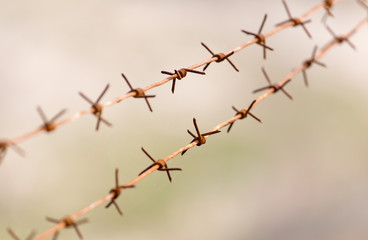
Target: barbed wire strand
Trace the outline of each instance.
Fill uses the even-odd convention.
[[[96,208],[110,201],[115,198],[115,192],[110,192],[108,195],[98,200],[79,210],[73,214],[67,217],[74,221],[84,215]],[[138,176],[123,186],[120,187],[120,191],[122,191],[129,186],[133,186],[140,181],[152,173],[161,168],[160,164],[153,164]],[[42,240],[58,232],[62,229],[66,227],[65,221],[62,221],[57,224],[43,233],[36,237],[34,240]],[[199,144],[200,142],[199,140],[195,140],[190,143],[180,148],[164,158],[160,159],[166,163],[167,162],[181,153]],[[288,74],[280,81],[276,84],[280,87],[283,87],[292,77],[306,69],[308,67],[304,62],[301,66],[297,67]],[[333,47],[341,43],[342,42],[335,38],[330,42],[318,52],[315,56],[315,61],[321,58]],[[269,96],[276,91],[278,91],[273,88],[271,88],[255,99],[251,106],[245,109],[248,113],[252,105],[253,108],[257,104],[264,100]],[[221,123],[214,127],[211,131],[217,131],[233,123],[238,120],[242,117],[240,114],[236,114],[235,116]],[[349,32],[343,36],[347,39],[360,29],[364,25],[368,23],[368,16],[360,22]],[[207,63],[205,60],[199,67]],[[207,135],[203,137],[206,139],[211,135]],[[124,96],[125,99],[128,96]]]
[[[9,146],[13,145],[14,146],[35,136],[43,132],[47,132],[44,126],[41,126],[27,133],[14,137],[10,139],[6,139],[0,140],[0,144],[2,144],[2,148],[0,148],[0,151],[5,151],[4,149]],[[96,109],[92,107],[88,108],[90,109],[82,110],[65,119],[53,123],[53,127],[57,128],[77,120],[83,116],[95,113]],[[344,0],[331,0],[329,1],[325,1],[317,5],[308,11],[298,19],[302,20],[301,21],[308,17],[317,11]],[[122,96],[110,101],[106,102],[103,104],[99,104],[100,110],[116,104],[126,99],[131,97],[135,97],[138,93],[134,92],[129,92]],[[180,76],[176,73],[158,82],[151,84],[141,89],[145,92],[162,85]],[[289,27],[296,25],[296,22],[288,21],[268,33],[262,35],[266,38],[271,36]],[[238,52],[247,47],[260,41],[260,39],[255,38],[239,46],[228,52],[224,53],[224,55],[227,55]],[[219,57],[214,55],[210,58],[201,62],[186,68],[186,69],[193,70],[200,67],[210,63],[218,61]],[[2,159],[4,154],[0,154],[0,164]]]

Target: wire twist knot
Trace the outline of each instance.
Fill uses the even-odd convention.
[[[172,85],[172,89],[171,90],[173,94],[175,90],[175,88],[176,80],[180,80],[186,76],[188,71],[189,72],[204,75],[205,75],[205,72],[194,70],[187,68],[182,68],[178,70],[174,70],[174,73],[173,73],[166,71],[161,71],[162,74],[165,74],[175,76],[173,79]]]

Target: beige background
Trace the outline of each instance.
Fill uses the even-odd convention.
[[[169,166],[183,168],[184,172],[174,172],[172,185],[163,173],[156,172],[138,184],[136,189],[124,192],[117,201],[126,215],[121,218],[113,208],[107,210],[101,207],[88,214],[91,223],[79,227],[87,239],[367,239],[368,161],[368,113],[367,109],[368,91],[368,27],[366,26],[350,39],[357,46],[357,52],[344,44],[333,49],[321,61],[328,65],[327,70],[316,65],[308,71],[310,87],[306,90],[300,73],[286,88],[296,98],[291,102],[282,94],[272,95],[252,111],[264,121],[261,125],[252,119],[236,122],[230,134],[223,132],[208,140],[207,144],[169,162]],[[108,82],[111,86],[101,102],[107,102],[129,91],[119,73],[124,72],[134,87],[142,87],[163,79],[160,70],[170,71],[197,63],[210,56],[200,44],[202,40],[216,52],[227,51],[251,39],[239,29],[257,31],[265,13],[269,16],[263,32],[271,31],[275,24],[287,18],[281,1],[24,1],[2,1],[0,9],[0,138],[16,137],[42,124],[35,107],[41,105],[49,118],[63,108],[68,108],[67,117],[88,107],[87,103],[76,94],[80,91],[95,99]],[[114,170],[119,167],[121,183],[131,180],[151,162],[139,149],[143,145],[154,158],[164,157],[192,140],[185,129],[193,130],[192,118],[196,116],[201,130],[205,132],[234,115],[231,105],[244,108],[256,97],[250,92],[266,83],[260,69],[265,66],[272,80],[279,81],[292,69],[310,57],[314,45],[322,46],[332,38],[320,22],[325,11],[318,11],[307,26],[314,38],[309,40],[300,27],[285,30],[267,40],[275,52],[269,52],[267,61],[262,60],[262,48],[254,45],[230,57],[241,71],[236,73],[227,63],[211,64],[205,76],[189,75],[177,84],[175,96],[170,93],[171,84],[167,84],[149,92],[158,96],[150,101],[155,112],[150,113],[142,100],[130,99],[104,110],[104,116],[114,124],[113,129],[102,125],[99,132],[94,131],[96,119],[92,116],[86,116],[47,135],[43,133],[19,145],[28,152],[25,159],[10,150],[0,168],[0,239],[11,239],[5,229],[10,226],[23,240],[32,229],[40,233],[52,226],[44,217],[61,218],[106,195],[114,183]],[[327,22],[338,33],[346,33],[367,14],[355,1],[348,0],[333,7],[335,17]],[[292,15],[299,16],[321,1],[288,1]],[[69,229],[61,232],[59,239],[77,239],[75,232]]]

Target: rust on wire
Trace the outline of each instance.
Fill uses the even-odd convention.
[[[191,143],[175,151],[175,152],[160,160],[156,161],[142,148],[143,152],[154,162],[150,167],[144,170],[139,177],[134,178],[131,182],[127,184],[128,186],[136,183],[152,172],[156,170],[166,171],[171,181],[171,177],[168,171],[175,170],[180,170],[178,169],[168,169],[166,162],[181,153],[183,149],[188,149],[196,145],[199,146],[205,143],[208,136],[219,132],[219,129],[224,127],[234,122],[234,117],[218,125],[210,132],[203,134],[200,133],[195,119],[193,120],[198,136],[194,136],[188,129],[188,133],[194,138]],[[69,227],[74,227],[78,233],[79,231],[77,225],[85,222],[85,218],[75,222],[76,219],[111,200],[114,196],[114,192],[110,192],[107,196],[103,197],[83,208],[77,211],[72,215],[61,220],[47,218],[51,221],[58,224],[34,239],[41,240],[54,234],[54,238],[62,228]],[[256,99],[257,103],[263,100],[273,92],[273,93],[283,88],[291,79],[295,75],[304,69],[304,64],[300,67],[295,69],[277,84],[272,84],[264,70],[263,70],[267,80],[271,84],[267,87],[261,89],[271,89],[267,93],[260,96]],[[332,47],[337,45],[338,41],[335,39],[319,52],[315,58],[319,59],[325,55]],[[366,18],[358,24],[351,32],[346,35],[348,37],[368,22]],[[314,9],[322,8],[324,6],[320,4],[316,7]],[[198,64],[195,68],[206,64],[204,61],[203,64]],[[214,58],[205,61],[214,61]],[[133,96],[131,93],[125,96]],[[251,108],[252,107],[248,107],[248,113]],[[239,112],[239,117],[243,116]],[[278,28],[279,31],[284,28]],[[18,139],[27,139],[19,137]],[[273,31],[273,35],[277,31]],[[81,234],[79,234],[81,238]]]
[[[326,26],[327,29],[337,42],[340,44],[344,42],[346,42],[352,49],[356,50],[356,48],[354,44],[349,40],[349,36],[343,35],[339,35],[341,36],[336,35],[334,31],[327,25]]]
[[[326,12],[329,16],[334,17],[334,16],[331,11],[332,8],[334,4],[334,0],[325,0],[324,3],[325,3],[324,7],[326,11]]]
[[[174,73],[173,73],[166,71],[161,71],[162,75],[163,74],[171,75],[173,77],[172,88],[171,90],[173,94],[175,90],[175,88],[176,80],[180,80],[186,76],[187,74],[187,72],[189,72],[197,74],[205,75],[205,72],[201,71],[194,70],[187,68],[182,68],[178,70],[174,70]]]
[[[244,30],[240,30],[246,34],[254,36],[258,41],[257,44],[261,45],[263,48],[263,56],[265,60],[266,58],[266,49],[273,51],[274,49],[266,45],[266,37],[262,34],[261,33],[267,18],[267,14],[265,14],[265,15],[262,22],[257,34],[255,33]]]
[[[99,126],[101,121],[111,128],[112,124],[103,118],[102,117],[102,112],[103,108],[99,103],[99,102],[108,89],[109,88],[109,84],[107,84],[105,88],[95,102],[94,102],[81,92],[79,92],[79,95],[91,104],[92,109],[92,113],[98,118],[96,126],[96,131],[99,130]]]
[[[301,25],[304,30],[308,36],[309,38],[313,38],[312,37],[310,33],[304,25],[312,21],[310,19],[305,21],[303,21],[299,18],[293,18],[287,5],[285,0],[284,0],[282,1],[288,15],[289,19],[281,22],[277,24],[276,25],[276,26],[280,26],[286,23],[291,22],[292,22],[294,27]]]
[[[66,216],[66,217],[60,220],[48,217],[46,217],[46,220],[53,223],[57,224],[62,223],[65,225],[65,228],[73,227],[75,230],[77,234],[80,239],[83,239],[83,236],[80,230],[79,229],[78,225],[80,225],[88,222],[88,219],[86,218],[82,219],[78,221],[74,221],[70,216]],[[54,233],[53,240],[56,240],[59,234],[59,231],[58,231]]]
[[[12,141],[10,140],[0,140],[0,163],[1,165],[2,161],[6,154],[7,150],[9,147],[11,148],[17,153],[21,156],[24,157],[25,155],[25,151]]]
[[[247,117],[248,114],[261,123],[262,123],[261,119],[256,116],[250,112],[250,111],[256,102],[256,100],[255,100],[249,105],[250,106],[246,109],[239,110],[234,107],[234,106],[232,107],[235,112],[236,110],[236,114],[235,116],[239,115],[241,117],[238,119],[243,119]],[[229,126],[227,132],[228,133],[229,133],[234,123],[233,121]]]
[[[115,187],[110,190],[110,193],[114,195],[113,196],[111,200],[105,207],[105,208],[109,208],[111,204],[115,204],[114,205],[121,216],[123,213],[115,200],[118,198],[121,193],[122,190],[128,188],[133,188],[136,186],[132,185],[124,185],[120,186],[119,183],[119,171],[117,168],[115,171]]]
[[[138,174],[138,176],[142,175],[142,174],[151,168],[155,166],[158,166],[158,171],[166,171],[169,181],[172,182],[172,178],[170,172],[171,171],[182,171],[182,169],[180,168],[168,168],[167,164],[164,160],[160,159],[156,161],[142,146],[141,149],[147,156],[148,157],[153,161],[153,164],[152,164],[141,172],[141,173]]]
[[[283,84],[279,84],[279,83],[272,84],[268,75],[264,67],[262,67],[262,71],[266,79],[269,84],[269,85],[265,87],[259,88],[253,91],[253,93],[258,93],[256,92],[262,91],[268,89],[272,89],[274,94],[280,90],[289,98],[292,100],[293,99],[290,93],[287,92],[284,88],[284,86],[292,79],[285,80],[287,81]]]
[[[212,54],[212,58],[216,58],[216,62],[221,62],[226,59],[233,68],[237,71],[239,71],[237,67],[234,64],[229,58],[230,56],[234,54],[234,51],[231,52],[227,54],[223,53],[219,53],[215,54],[205,43],[201,42],[201,44],[206,50]],[[212,62],[208,63],[204,66],[203,70],[204,72],[207,68],[211,63]]]
[[[309,85],[309,82],[307,77],[306,70],[308,68],[314,63],[323,67],[327,67],[325,66],[327,65],[321,62],[316,59],[316,52],[318,48],[316,45],[313,50],[311,58],[304,61],[303,64],[305,67],[306,68],[302,70],[303,74],[304,82],[306,87],[310,86]]]
[[[190,143],[196,142],[197,140],[197,146],[200,146],[206,143],[206,139],[205,136],[209,136],[221,132],[218,130],[207,132],[203,134],[200,133],[197,123],[195,118],[193,118],[193,122],[197,135],[197,136],[192,133],[188,128],[187,131],[193,138],[193,139]],[[188,149],[182,152],[181,155],[184,155]]]
[[[38,105],[37,110],[44,124],[43,125],[43,129],[48,132],[54,131],[56,127],[54,123],[56,120],[57,119],[63,115],[66,111],[66,109],[61,110],[60,112],[55,115],[52,119],[48,121],[45,114],[40,106],[39,107]]]
[[[15,240],[20,240],[22,239],[18,237],[11,228],[7,228],[7,231],[11,237]],[[32,240],[34,237],[36,233],[34,232],[36,231],[32,231],[25,240]]]
[[[152,98],[156,96],[154,95],[145,95],[145,93],[143,89],[141,88],[135,88],[134,90],[132,86],[124,74],[122,73],[121,75],[125,80],[131,90],[127,93],[135,93],[134,98],[144,98],[147,104],[149,109],[151,112],[153,111],[151,106],[148,100],[148,98]]]

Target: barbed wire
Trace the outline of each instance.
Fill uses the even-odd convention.
[[[264,68],[262,70],[269,85],[253,91],[256,92],[266,90],[263,94],[259,96],[246,108],[239,110],[233,107],[236,112],[235,116],[219,124],[208,132],[201,134],[195,118],[193,118],[194,127],[197,135],[193,134],[190,130],[186,130],[193,138],[190,143],[178,149],[169,155],[161,159],[155,160],[142,146],[142,150],[153,162],[135,178],[129,182],[123,185],[119,185],[119,181],[118,168],[115,172],[115,186],[109,191],[108,195],[90,204],[71,215],[67,216],[60,220],[49,218],[46,219],[57,224],[52,227],[33,239],[36,240],[41,240],[53,235],[55,240],[60,230],[69,227],[74,227],[79,237],[83,237],[77,226],[78,224],[85,223],[87,219],[76,220],[82,216],[96,208],[107,203],[106,208],[113,204],[121,216],[122,212],[116,201],[116,200],[125,189],[134,187],[141,180],[156,170],[165,171],[171,183],[171,177],[170,171],[180,171],[180,168],[168,168],[167,162],[178,155],[183,154],[194,146],[200,146],[206,143],[206,139],[214,134],[219,133],[222,128],[229,126],[227,132],[229,132],[234,123],[238,120],[244,119],[249,115],[261,122],[259,118],[249,111],[273,93],[281,91],[288,97],[292,98],[290,94],[284,88],[296,74],[302,72],[307,86],[306,75],[305,71],[315,63],[323,66],[324,64],[318,61],[333,47],[344,42],[351,44],[349,38],[363,26],[368,23],[368,16],[361,21],[350,31],[344,35],[339,35],[333,34],[333,39],[329,42],[317,53],[317,47],[313,48],[312,57],[306,60],[298,67],[294,69],[289,73],[280,81],[273,84]],[[92,104],[92,108],[78,113],[82,114],[93,113],[98,119],[96,129],[98,129],[99,121],[108,122],[102,118],[102,109],[113,104],[112,102],[117,103],[129,97],[135,97],[139,96],[145,99],[150,109],[150,105],[147,99],[149,95],[145,95],[145,92],[153,88],[161,85],[171,80],[180,79],[185,75],[181,69],[174,72],[171,76],[160,82],[154,84],[142,89],[143,93],[138,89],[133,89],[123,74],[131,90],[129,93],[113,101],[101,105],[97,104],[107,90],[109,85],[107,85],[99,97],[95,102],[85,99]],[[41,132],[44,131],[51,131],[55,129],[57,124],[64,122],[72,121],[71,118],[56,123],[52,122],[64,112],[64,109],[54,117],[49,122],[40,108],[38,110],[45,125],[37,129]],[[227,53],[213,54],[212,58],[203,62],[199,66],[186,68],[186,71],[205,66],[220,59],[224,60],[237,51],[233,50]],[[16,141],[12,138],[3,149],[4,151],[9,146],[13,147],[17,149]],[[314,9],[326,8],[330,9],[331,5],[327,5],[326,1],[309,11],[310,13]],[[278,28],[286,25],[294,26],[299,25],[290,19]],[[14,239],[19,239],[11,229],[7,230]],[[36,130],[22,136],[31,136],[36,135]],[[254,43],[262,42],[262,39],[255,36]],[[309,16],[308,13],[302,16]],[[264,24],[264,20],[259,32]],[[173,81],[173,90],[175,85]],[[305,18],[300,18],[301,21]]]
[[[263,35],[261,32],[266,20],[266,14],[260,28],[258,34],[251,33],[255,38],[230,51],[216,54],[205,44],[201,43],[212,55],[212,57],[199,63],[193,65],[186,68],[182,68],[171,73],[166,71],[162,71],[163,74],[171,74],[167,78],[142,88],[136,88],[134,89],[123,73],[122,76],[131,90],[126,94],[113,100],[100,104],[99,102],[110,86],[108,84],[95,102],[91,101],[84,93],[79,92],[80,96],[90,103],[91,107],[88,109],[82,110],[76,113],[71,116],[56,122],[55,121],[61,114],[46,122],[44,117],[41,115],[44,124],[28,132],[12,138],[0,139],[0,165],[5,155],[6,152],[9,147],[11,148],[21,155],[24,156],[25,151],[19,147],[19,143],[23,142],[41,133],[54,131],[58,128],[62,126],[77,120],[83,116],[90,114],[96,115],[97,119],[96,130],[98,130],[101,121],[108,126],[112,126],[113,125],[102,117],[102,111],[106,108],[121,102],[128,98],[144,98],[148,106],[150,111],[153,111],[148,99],[156,96],[154,95],[146,95],[146,92],[152,89],[160,86],[172,80],[172,93],[174,93],[176,80],[180,80],[185,77],[187,72],[190,72],[204,75],[204,72],[211,63],[216,62],[218,63],[227,60],[233,67],[237,71],[239,71],[235,64],[228,58],[232,55],[253,44],[258,44],[262,46],[264,50],[264,57],[266,56],[265,49],[273,49],[265,45],[265,39],[289,27],[301,25],[305,28],[304,23],[309,16],[320,9],[329,9],[336,3],[343,0],[332,0],[328,1],[325,1],[311,9],[299,18],[292,18],[285,1],[283,2],[290,19],[287,20],[277,25],[275,29]],[[204,66],[203,71],[196,71],[195,69]],[[249,32],[245,30],[241,30],[246,33]]]

